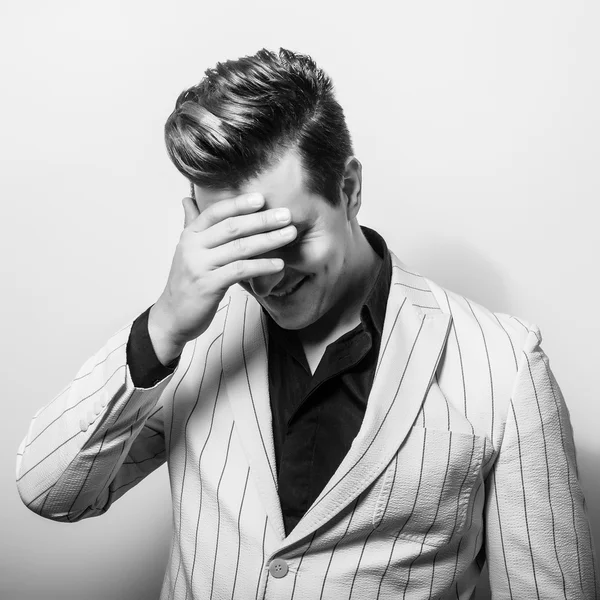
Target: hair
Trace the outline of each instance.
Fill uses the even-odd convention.
[[[182,92],[177,99],[175,108],[165,124],[165,139],[168,153],[175,166],[193,184],[213,190],[239,190],[241,185],[272,167],[290,150],[298,152],[304,172],[304,184],[308,192],[320,195],[335,207],[339,202],[346,160],[353,155],[352,143],[342,108],[335,98],[331,79],[319,68],[311,57],[280,48],[279,54],[263,48],[254,55],[219,63],[213,69],[207,69],[200,83]]]

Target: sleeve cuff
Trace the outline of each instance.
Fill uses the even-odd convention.
[[[154,350],[148,331],[148,318],[151,307],[136,318],[132,325],[127,344],[127,363],[133,384],[139,388],[151,388],[173,373],[179,362],[179,356],[166,366],[159,361]]]

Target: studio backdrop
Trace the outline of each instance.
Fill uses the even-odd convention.
[[[223,60],[281,46],[310,55],[332,76],[364,171],[360,223],[378,230],[401,260],[434,281],[493,310],[514,315],[541,327],[544,349],[570,409],[578,456],[579,471],[597,547],[600,543],[600,402],[597,382],[600,328],[597,306],[600,295],[598,217],[600,146],[599,4],[585,0],[482,2],[317,2],[285,3],[115,2],[36,1],[25,3],[4,2],[0,8],[0,101],[2,120],[0,143],[0,239],[3,390],[0,447],[0,598],[8,600],[145,600],[158,597],[169,548],[171,510],[167,469],[162,467],[123,497],[104,516],[68,525],[45,520],[24,508],[15,485],[16,451],[34,413],[67,385],[81,365],[115,332],[154,302],[161,293],[183,222],[182,199],[189,187],[167,158],[162,129],[180,91],[199,81],[206,69]],[[479,598],[488,597],[483,583]]]

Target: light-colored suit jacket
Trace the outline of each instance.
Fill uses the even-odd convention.
[[[18,490],[28,508],[46,517],[68,522],[103,514],[113,502],[163,463],[168,462],[174,517],[172,544],[160,600],[261,599],[273,600],[471,599],[484,559],[488,562],[493,598],[596,599],[600,586],[596,574],[593,544],[577,472],[572,430],[563,397],[542,348],[539,329],[514,317],[491,312],[417,274],[392,255],[393,271],[379,358],[363,424],[339,468],[289,536],[285,535],[278,493],[268,385],[266,320],[258,303],[236,285],[224,299],[208,331],[186,347],[175,373],[150,389],[134,388],[126,362],[127,325],[81,368],[73,382],[34,417],[17,457]]]

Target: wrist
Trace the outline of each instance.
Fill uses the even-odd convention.
[[[165,366],[167,366],[179,357],[186,343],[186,341],[173,334],[171,323],[167,313],[162,307],[159,301],[151,307],[148,317],[148,333],[157,358]]]

